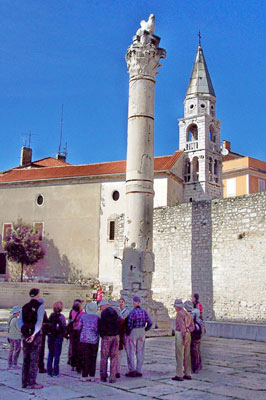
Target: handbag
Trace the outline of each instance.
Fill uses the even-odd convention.
[[[67,334],[69,335],[73,333],[73,328],[74,322],[75,322],[77,318],[80,313],[80,310],[76,315],[74,319],[69,321],[68,325],[66,326]]]

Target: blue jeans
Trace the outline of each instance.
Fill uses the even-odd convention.
[[[60,357],[62,349],[63,338],[61,337],[48,337],[48,346],[49,352],[48,356],[47,369],[48,374],[57,376],[59,373],[59,367]],[[54,366],[53,364],[54,361]]]

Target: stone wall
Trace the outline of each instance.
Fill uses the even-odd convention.
[[[29,293],[30,289],[37,286],[40,290],[41,297],[44,299],[46,308],[52,308],[53,304],[57,301],[62,301],[64,305],[64,308],[71,308],[74,299],[79,298],[85,301],[90,301],[92,298],[93,289],[89,286],[82,286],[67,284],[57,284],[33,283],[0,282],[0,308],[10,308],[15,305],[19,305],[21,306],[30,300]]]
[[[243,196],[209,201],[194,202],[177,206],[157,208],[154,212],[154,237],[155,271],[153,278],[154,299],[163,302],[168,308],[171,315],[173,311],[173,301],[177,296],[186,299],[190,298],[192,292],[199,292],[201,301],[204,306],[205,318],[226,321],[238,321],[261,322],[265,320],[266,302],[265,298],[266,234],[266,192]],[[120,216],[117,248],[122,248],[123,217]]]

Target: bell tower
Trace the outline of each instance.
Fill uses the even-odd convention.
[[[183,169],[184,187],[184,202],[190,202],[196,200],[208,200],[222,197],[222,159],[220,151],[220,121],[216,119],[216,98],[201,45],[200,39],[193,68],[188,88],[184,102],[184,118],[179,120],[179,149],[184,151]]]

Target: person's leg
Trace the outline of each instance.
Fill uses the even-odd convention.
[[[81,363],[82,377],[84,378],[88,377],[89,371],[89,344],[87,343],[80,343],[80,351],[82,355]]]
[[[176,376],[180,378],[183,378],[183,372],[184,354],[184,350],[183,339],[180,333],[181,332],[176,332],[175,335],[175,346],[176,364]]]
[[[81,360],[82,354],[81,356],[79,348],[80,340],[80,331],[78,330],[73,330],[72,352],[72,361],[71,363],[72,367],[76,367],[77,372],[81,372]]]
[[[61,337],[59,337],[55,339],[54,350],[54,376],[58,376],[59,374],[59,369],[60,357],[62,349],[63,338]]]
[[[109,337],[103,337],[101,341],[101,351],[100,370],[100,376],[101,380],[106,380],[107,376],[107,363],[109,354],[109,350],[110,344]]]
[[[69,336],[69,340],[68,353],[68,362],[66,362],[70,365],[71,365],[72,353],[72,349],[73,337],[72,332]]]
[[[134,372],[136,368],[135,356],[136,352],[136,345],[134,331],[136,330],[132,330],[130,334],[127,338],[127,359],[129,372]]]
[[[138,334],[136,342],[136,357],[137,361],[136,372],[139,374],[143,373],[142,372],[142,368],[144,360],[145,339],[145,329],[143,328],[137,328],[138,332],[137,331]]]
[[[191,356],[190,352],[191,336],[189,332],[187,332],[186,335],[186,340],[187,344],[184,347],[184,367],[185,377],[191,377]]]
[[[114,382],[116,381],[117,365],[118,354],[119,346],[119,335],[112,337],[112,340],[110,346],[110,382]]]
[[[13,355],[15,348],[15,340],[13,339],[9,339],[10,348],[8,358],[8,368],[11,368],[13,363]]]
[[[53,367],[54,351],[54,347],[55,339],[52,337],[48,337],[48,349],[49,349],[47,365],[47,371],[48,375],[52,376],[53,374]]]
[[[117,367],[117,374],[121,374],[121,366],[122,358],[123,350],[119,350],[118,352]]]
[[[29,376],[28,381],[28,385],[31,386],[36,384],[36,379],[38,371],[38,367],[39,355],[41,347],[42,341],[42,336],[41,334],[37,334],[31,344],[32,344],[30,356]]]
[[[21,349],[21,339],[16,339],[18,340],[15,340],[14,346],[13,363],[14,366],[17,366],[17,364],[19,356]]]
[[[82,332],[78,331],[78,335],[77,348],[77,364],[76,368],[78,373],[81,373],[82,363],[82,354],[80,350],[80,333]]]
[[[30,362],[30,358],[32,343],[27,343],[24,338],[23,341],[23,357],[22,376],[22,388],[26,388],[27,385],[28,387],[29,374]]]
[[[89,344],[90,349],[89,354],[89,374],[91,378],[94,378],[95,376],[96,368],[96,364],[98,349],[98,343],[94,344]]]
[[[46,335],[42,334],[42,342],[40,351],[39,360],[38,364],[39,372],[42,373],[46,372],[44,362],[45,349],[45,345]]]

